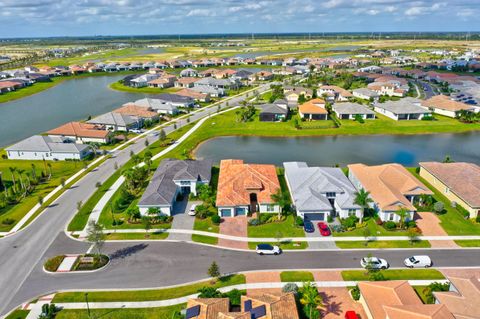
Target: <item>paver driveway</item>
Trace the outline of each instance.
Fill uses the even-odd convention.
[[[234,217],[222,218],[222,222],[220,224],[220,234],[242,237],[248,237],[247,226],[247,217],[243,216]],[[235,241],[219,238],[218,245],[224,247],[242,249],[248,249],[248,242]]]
[[[417,226],[421,229],[424,236],[449,236],[441,226],[439,218],[435,214],[431,212],[418,212],[416,218]],[[444,240],[440,241],[430,241],[432,248],[443,248],[458,247],[453,240]]]

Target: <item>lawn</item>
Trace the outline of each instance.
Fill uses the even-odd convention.
[[[51,164],[52,178],[49,180],[36,186],[34,191],[28,195],[15,205],[8,205],[4,208],[0,208],[0,231],[8,231],[18,222],[22,219],[24,215],[38,203],[38,196],[44,197],[54,189],[61,184],[62,178],[66,180],[84,167],[82,162],[64,161],[49,161],[45,163],[42,161],[16,160],[0,159],[0,171],[3,182],[7,187],[11,187],[13,183],[12,179],[12,175],[9,168],[16,168],[15,178],[17,185],[20,183],[19,172],[22,172],[22,181],[26,182],[28,174],[32,175],[33,170],[31,165],[35,164],[35,174],[39,177],[43,173],[49,175],[49,169],[46,165]],[[10,224],[2,223],[7,219],[13,219],[14,223]]]
[[[480,224],[476,224],[464,218],[462,214],[455,208],[452,208],[449,200],[424,179],[417,174],[415,168],[409,168],[409,171],[422,182],[434,192],[434,198],[438,201],[443,202],[445,207],[446,213],[437,215],[441,222],[440,224],[445,231],[450,235],[480,235]]]
[[[241,284],[245,284],[245,276],[241,274],[227,276],[213,283],[210,280],[188,285],[162,289],[133,290],[127,291],[94,291],[88,292],[88,297],[90,302],[104,302],[127,301],[145,301],[164,300],[177,298],[197,293],[202,287],[213,287],[218,288]],[[85,292],[65,292],[56,294],[52,302],[54,303],[77,302],[85,302]]]
[[[280,222],[274,222],[256,226],[248,226],[248,237],[253,237],[276,238],[280,233],[284,237],[305,237],[304,231],[302,227],[297,227],[294,222],[296,218],[292,215],[288,215],[284,221]]]
[[[276,242],[268,242],[269,244],[278,246],[283,250],[302,250],[308,248],[308,243],[304,241],[300,242],[282,241],[280,243]],[[257,245],[261,243],[259,242],[250,242],[249,241],[248,246],[250,250],[255,250]]]
[[[308,281],[312,282],[314,281],[314,277],[312,273],[307,271],[284,271],[280,273],[281,282],[308,282]]]
[[[455,243],[460,246],[463,247],[480,247],[480,240],[455,240]]]
[[[370,218],[367,220],[365,219],[367,223],[367,227],[371,230],[370,231],[371,236],[407,236],[407,232],[402,230],[398,230],[392,231],[387,230],[382,226],[376,224],[374,218]],[[361,228],[357,228],[351,231],[347,231],[339,233],[333,231],[333,236],[338,237],[347,237],[351,236],[364,237],[364,227]]]
[[[16,309],[9,315],[4,319],[25,319],[28,315],[30,311],[28,310]]]
[[[128,308],[106,309],[91,309],[90,314],[92,318],[98,318],[103,317],[113,319],[129,319],[133,318],[138,319],[148,319],[152,318],[163,319],[169,319],[174,318],[174,314],[179,312],[186,307],[184,304],[165,307],[151,308]],[[63,309],[54,317],[57,319],[82,319],[90,317],[86,309]]]
[[[60,83],[69,77],[54,77],[48,82],[39,82],[29,86],[22,88],[16,90],[11,92],[5,93],[0,95],[0,103],[4,103],[15,100],[23,98],[40,92],[48,89]]]
[[[424,304],[428,304],[427,299],[427,295],[426,297],[424,290],[429,286],[412,286],[415,291]]]
[[[364,241],[336,241],[335,243],[338,248],[345,249],[354,249],[375,248],[381,248],[379,249],[388,248],[430,248],[431,246],[429,242],[425,240],[416,241],[412,244],[407,239],[403,241],[370,241],[366,247]]]
[[[379,270],[384,276],[386,280],[440,280],[445,278],[440,271],[433,269],[391,269],[387,270]],[[369,276],[367,271],[363,270],[345,270],[341,273],[344,281],[369,281]]]
[[[170,233],[162,232],[156,232],[152,230],[148,233],[148,237],[145,233],[108,233],[106,237],[106,240],[163,240],[167,238],[169,234]]]
[[[213,237],[200,235],[192,234],[192,241],[194,242],[206,244],[213,245],[217,245],[218,243],[218,239],[217,237]]]
[[[193,228],[195,230],[209,232],[215,233],[219,233],[219,225],[216,225],[212,223],[211,218],[199,219],[201,218],[195,218],[195,220]]]

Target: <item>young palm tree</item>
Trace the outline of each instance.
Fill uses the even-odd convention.
[[[15,176],[16,168],[14,167],[9,167],[9,170],[11,174],[13,185],[14,194],[16,191],[16,181]]]
[[[51,163],[48,163],[47,166],[49,171],[49,175],[48,179],[50,180],[52,176],[52,167]]]
[[[279,210],[278,217],[280,220],[283,210],[283,208],[287,206],[289,203],[289,197],[287,193],[285,192],[281,192],[283,191],[279,188],[276,193],[272,194],[271,197],[271,198],[275,204],[278,204],[280,208]]]
[[[405,220],[408,215],[408,211],[403,207],[401,208],[394,213],[400,217],[400,223],[399,221],[400,227],[400,228],[404,228],[403,227],[405,223]]]
[[[323,305],[323,301],[321,296],[320,296],[318,292],[317,287],[314,283],[310,282],[304,282],[302,288],[299,290],[300,296],[301,294],[300,303],[306,307],[307,307],[309,313],[308,318],[312,318],[313,313],[314,309],[318,308],[318,307]]]
[[[356,204],[362,207],[362,212],[360,220],[360,223],[362,223],[365,209],[366,209],[373,200],[369,197],[370,193],[364,189],[362,187],[360,190],[355,193],[354,205],[355,204]]]

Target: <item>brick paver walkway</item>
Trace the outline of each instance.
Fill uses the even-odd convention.
[[[434,213],[428,212],[418,212],[416,217],[417,226],[421,229],[424,236],[448,236],[444,229],[440,226],[440,221],[438,217]],[[453,240],[444,240],[440,241],[430,241],[432,248],[443,248],[458,247]]]
[[[341,275],[341,271],[335,270],[323,270],[319,271],[312,271],[315,281],[343,281],[343,279]]]
[[[246,281],[247,284],[252,283],[260,283],[279,282],[281,281],[280,276],[280,272],[274,271],[270,271],[266,272],[255,272],[245,273]],[[247,292],[248,295],[256,295],[264,293],[280,293],[282,289],[278,288],[265,288],[263,289],[248,289]]]
[[[319,287],[319,293],[323,299],[324,310],[322,310],[323,318],[329,319],[338,318],[344,318],[346,311],[353,310],[362,318],[367,318],[362,306],[359,302],[355,302],[350,296],[347,288],[341,287],[337,287],[327,288]]]
[[[220,224],[220,234],[235,236],[246,237],[248,236],[247,229],[247,218],[242,216],[237,217],[222,218],[222,222]],[[235,241],[219,238],[218,245],[224,247],[242,249],[248,249],[248,243],[240,241]]]

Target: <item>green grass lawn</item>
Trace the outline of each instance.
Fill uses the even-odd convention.
[[[369,241],[367,247],[364,241],[336,241],[335,243],[338,248],[345,249],[352,249],[375,248],[430,248],[431,246],[429,242],[425,240],[420,240],[422,241],[417,241],[412,244],[408,241]]]
[[[155,232],[154,230],[150,230],[148,234],[144,233],[108,233],[106,237],[106,240],[163,240],[167,238],[169,234],[165,232],[166,233],[160,232]]]
[[[415,291],[424,304],[427,304],[427,297],[424,292],[425,288],[429,287],[427,286],[412,286]]]
[[[455,240],[455,243],[460,246],[463,247],[480,247],[480,240]]]
[[[9,315],[4,319],[25,319],[28,315],[30,311],[28,310],[16,309]]]
[[[480,235],[480,224],[476,224],[464,218],[462,214],[455,208],[452,208],[449,200],[424,179],[417,174],[415,168],[409,168],[409,171],[422,182],[434,192],[434,198],[438,201],[442,201],[445,206],[446,213],[444,214],[437,215],[441,222],[440,224],[445,231],[450,235]]]
[[[51,164],[52,174],[52,178],[36,186],[34,191],[28,195],[15,205],[8,205],[4,208],[0,208],[0,231],[9,231],[16,223],[20,221],[23,216],[38,203],[38,196],[44,197],[54,189],[61,184],[62,178],[67,179],[78,171],[83,168],[83,162],[63,161],[47,161],[45,165]],[[18,171],[23,171],[22,176],[23,181],[26,182],[26,173],[32,174],[32,168],[31,164],[35,164],[35,171],[37,176],[41,176],[42,171],[49,173],[49,167],[45,168],[43,161],[16,160],[0,159],[0,170],[4,184],[10,187],[14,183],[9,168],[16,168],[15,178],[17,185],[20,184]],[[8,225],[2,222],[8,219],[14,219],[15,223]]]
[[[386,280],[427,280],[446,279],[441,272],[435,269],[390,269],[386,270],[379,270],[384,276]],[[345,270],[341,273],[344,281],[368,281],[369,279],[368,273],[364,270]]]
[[[165,307],[151,308],[128,308],[106,309],[90,309],[90,315],[94,318],[99,318],[101,317],[113,319],[129,319],[133,318],[138,319],[148,319],[152,318],[163,319],[169,319],[173,318],[175,313],[185,309],[186,305],[183,304]],[[57,319],[83,319],[89,317],[88,313],[86,309],[63,309],[54,317]]]
[[[162,289],[135,290],[129,291],[94,291],[88,292],[88,297],[90,302],[103,302],[126,301],[145,301],[164,300],[177,298],[197,293],[202,287],[213,287],[218,288],[241,284],[245,284],[245,276],[240,274],[225,277],[212,283],[210,280],[188,285]],[[52,302],[54,303],[77,302],[85,302],[85,292],[65,292],[56,294]]]
[[[314,281],[314,277],[312,273],[307,271],[284,271],[280,273],[280,277],[282,282],[306,282],[310,281],[310,282]]]
[[[398,230],[392,231],[387,230],[382,226],[376,224],[374,218],[370,218],[365,222],[367,222],[367,226],[370,230],[370,234],[373,236],[406,236],[407,232],[402,230]],[[339,233],[334,232],[332,233],[334,237],[345,237],[354,236],[363,237],[365,227],[357,228],[353,230]]]
[[[192,234],[192,241],[194,242],[206,244],[213,245],[217,245],[218,243],[218,239],[217,237],[213,237],[200,235]]]
[[[216,225],[212,223],[211,218],[199,219],[201,218],[195,218],[195,220],[193,228],[195,230],[209,232],[215,233],[219,233],[219,225]]]
[[[48,82],[38,82],[26,87],[18,89],[14,91],[2,94],[0,94],[0,103],[4,103],[15,100],[23,98],[40,92],[48,89],[55,86],[68,78],[69,77],[54,77]]]
[[[248,237],[267,237],[276,238],[277,234],[281,233],[283,237],[305,237],[304,231],[302,227],[297,227],[294,223],[294,215],[288,215],[284,221],[280,222],[274,222],[261,225],[257,226],[248,226]]]
[[[277,243],[279,242],[267,242],[268,244],[275,245],[279,246],[282,250],[302,250],[308,248],[308,243],[303,241],[301,242],[281,241],[283,242]],[[247,247],[251,250],[255,250],[257,245],[261,243],[259,242],[249,242]]]

